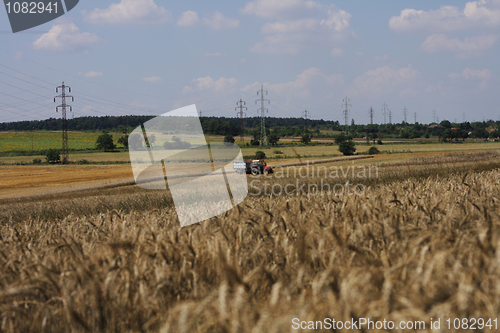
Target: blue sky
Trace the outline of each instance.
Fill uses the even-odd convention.
[[[350,118],[357,123],[368,123],[368,109],[373,106],[376,123],[384,122],[381,108],[384,101],[392,112],[392,122],[402,122],[404,106],[408,111],[408,121],[413,123],[415,111],[419,122],[431,123],[434,109],[439,120],[500,120],[499,67],[500,0],[480,1],[353,1],[271,0],[236,1],[82,0],[76,8],[60,18],[24,32],[12,34],[6,12],[0,9],[0,122],[58,117],[54,107],[55,87],[63,81],[72,87],[74,117],[100,115],[159,114],[194,103],[204,116],[236,116],[235,105],[240,98],[247,102],[247,116],[257,116],[256,93],[262,83],[269,94],[269,117],[300,117],[307,108],[311,118],[343,121],[342,102],[346,95],[350,101]]]

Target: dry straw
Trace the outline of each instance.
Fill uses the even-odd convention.
[[[342,320],[365,317],[374,320],[422,320],[429,324],[430,318],[497,318],[500,308],[500,267],[499,224],[500,176],[498,159],[486,158],[469,165],[466,161],[439,161],[440,167],[410,165],[412,177],[400,175],[391,181],[394,165],[384,169],[386,180],[372,183],[363,196],[342,196],[329,192],[315,197],[267,197],[249,198],[238,208],[205,222],[182,228],[178,225],[172,201],[163,194],[153,194],[133,188],[33,200],[3,202],[3,211],[0,215],[0,332],[291,332],[292,319],[321,320],[327,317]],[[443,166],[448,169],[448,175],[440,174]]]

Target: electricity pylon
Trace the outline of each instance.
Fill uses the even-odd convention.
[[[309,111],[305,110],[302,114],[303,114],[304,122],[305,129],[307,129],[307,122],[309,114]]]
[[[54,97],[54,103],[56,102],[56,98],[61,98],[63,103],[55,108],[57,113],[60,106],[62,109],[62,163],[66,165],[69,161],[68,140],[67,128],[67,124],[66,109],[68,106],[72,112],[72,107],[66,104],[66,97],[71,98],[73,102],[75,97],[66,95],[66,88],[68,88],[71,93],[71,87],[67,86],[62,81],[62,85],[56,88],[56,92],[59,92],[59,89],[61,89],[61,95]]]
[[[382,107],[384,119],[384,124],[387,124],[386,118],[387,114],[387,105],[385,102]]]
[[[268,113],[268,110],[264,108],[265,100],[266,102],[267,100],[270,105],[270,100],[268,99],[264,99],[264,94],[263,85],[261,85],[261,90],[256,92],[258,96],[260,92],[260,99],[255,101],[257,103],[259,100],[261,103],[261,109],[260,107],[261,113],[261,137],[260,144],[261,148],[264,144],[267,146],[267,141],[265,127],[265,114],[266,110]],[[265,91],[267,96],[268,92],[266,91]]]
[[[240,111],[236,113],[238,114],[236,115],[240,117],[240,141],[243,142],[244,142],[244,137],[243,120],[243,116],[245,115],[246,117],[246,113],[242,110],[244,109],[247,110],[247,107],[243,106],[246,105],[246,102],[242,101],[242,99],[240,99],[240,101],[236,103],[239,106],[234,109],[236,110],[240,109]]]
[[[346,103],[341,106],[345,106],[345,108],[343,112],[344,113],[345,123],[345,131],[347,135],[348,133],[348,123],[349,113],[348,106],[352,106],[352,105],[347,103],[350,101],[347,96],[346,96],[344,100],[342,101]]]

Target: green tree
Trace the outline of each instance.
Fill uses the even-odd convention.
[[[275,146],[279,140],[280,139],[279,135],[278,135],[275,133],[271,133],[268,137],[268,139],[267,137],[269,143],[273,146]]]
[[[188,149],[191,147],[191,143],[183,141],[178,137],[174,136],[173,135],[172,140],[174,142],[165,141],[163,146],[164,146],[165,149]]]
[[[130,135],[128,140],[128,144],[133,150],[137,150],[141,148],[142,146],[142,142],[140,134],[135,133]]]
[[[129,135],[123,135],[125,136],[121,136],[118,140],[118,144],[120,144],[124,146],[126,148],[128,148],[128,145]]]
[[[371,124],[366,126],[366,131],[368,139],[371,140],[369,139],[373,140],[374,145],[375,143],[375,141],[378,136],[378,132],[379,130],[377,126],[375,125],[371,125]]]
[[[379,154],[380,152],[377,147],[373,146],[368,150],[368,154],[370,155]]]
[[[353,155],[356,150],[354,141],[350,140],[348,140],[341,142],[339,145],[339,151],[343,153],[343,155]]]
[[[343,132],[335,136],[335,143],[338,144],[339,144],[347,140],[347,137]]]
[[[440,125],[447,129],[451,129],[452,128],[452,124],[447,120],[444,120],[440,122]]]
[[[500,137],[500,134],[498,130],[493,130],[495,131],[491,131],[489,134],[489,137],[493,139],[496,139]]]
[[[301,139],[301,143],[302,142],[307,145],[307,144],[311,142],[311,135],[308,133],[307,133],[303,135]]]
[[[406,138],[406,139],[410,137],[410,134],[408,130],[406,129],[402,129],[400,132],[400,137],[402,138]]]
[[[60,153],[58,149],[50,148],[46,153],[46,159],[47,163],[59,163],[60,161]]]
[[[471,135],[474,138],[488,138],[489,134],[488,133],[485,129],[481,128],[475,128]]]
[[[265,152],[261,151],[257,151],[255,154],[256,159],[264,159],[266,156]]]
[[[149,136],[147,136],[147,142],[149,147],[152,147],[153,145],[156,141],[156,136],[153,134]]]
[[[235,141],[234,137],[230,134],[227,134],[224,138],[223,142],[232,143],[236,142]]]
[[[421,134],[420,136],[420,132],[414,129],[410,134],[410,138],[412,139],[416,138],[420,138]]]
[[[114,144],[112,135],[111,135],[105,131],[100,135],[99,135],[96,141],[96,148],[99,150],[103,150],[106,152],[110,150],[112,150],[116,148],[115,144]]]

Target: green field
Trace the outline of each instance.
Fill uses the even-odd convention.
[[[61,132],[53,131],[36,131],[32,132],[0,132],[0,164],[31,163],[35,157],[44,160],[44,156],[36,153],[50,148],[61,148]],[[463,143],[450,143],[422,141],[418,139],[412,142],[408,141],[401,143],[389,143],[376,146],[382,154],[410,153],[422,153],[471,151],[500,149],[500,142],[492,142],[484,143],[483,141],[470,139]],[[301,158],[316,158],[341,156],[336,144],[313,144],[306,146],[299,143],[288,143],[280,143],[275,147],[261,148],[242,145],[242,153],[245,158],[250,158],[255,155],[256,151],[261,150],[266,153],[266,157],[273,160],[296,159],[298,154]],[[123,150],[116,152],[105,152],[93,150],[95,146],[95,141],[101,132],[68,132],[70,150],[77,150],[70,153],[70,161],[76,162],[82,160],[99,163],[112,162],[125,163],[129,161],[128,152]],[[364,143],[356,143],[356,153],[365,153],[371,146]],[[34,156],[20,156],[24,152],[31,153],[33,141]],[[211,136],[208,141],[221,141],[222,137]],[[113,133],[114,141],[116,143],[121,134]],[[159,139],[155,145],[159,145],[164,141],[164,137]]]
[[[19,151],[43,150],[51,148],[61,148],[62,134],[58,131],[34,131],[32,132],[0,132],[0,152]],[[97,132],[68,132],[69,148],[73,150],[79,150],[95,148],[95,142],[97,138],[101,133]],[[113,140],[117,141],[119,135],[115,135]]]

